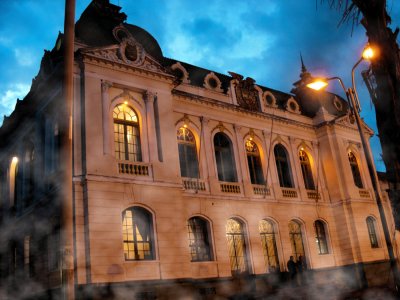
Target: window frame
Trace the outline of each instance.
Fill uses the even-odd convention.
[[[369,215],[366,219],[367,228],[368,232],[369,239],[371,248],[376,249],[376,248],[380,248],[377,231],[376,230],[376,220],[374,217],[370,216]]]
[[[235,156],[232,141],[229,136],[222,132],[218,132],[213,136],[214,156],[216,165],[217,173],[218,180],[224,182],[238,182],[238,176],[237,172]],[[228,143],[227,147],[217,146],[216,143],[216,138],[219,136],[224,137]],[[230,154],[230,159],[224,158],[224,155]],[[227,165],[231,165],[231,169],[225,167],[229,166]]]
[[[279,184],[281,188],[295,188],[290,161],[289,154],[286,148],[281,143],[277,143],[274,147],[274,154],[275,164],[279,181]],[[285,155],[284,157],[280,156],[278,156],[277,149],[282,149]],[[285,175],[285,166],[286,164],[287,171],[287,175]]]
[[[314,180],[311,164],[311,162],[308,154],[304,149],[300,149],[298,153],[298,156],[300,164],[303,179],[304,185],[307,190],[316,190],[316,186]]]
[[[248,138],[245,142],[245,147],[247,163],[249,174],[251,184],[260,185],[264,185],[265,181],[261,158],[260,150],[257,144],[252,138]],[[252,148],[256,150],[251,151],[250,152],[250,147],[254,147]]]
[[[261,240],[266,268],[269,272],[279,272],[280,270],[280,262],[278,249],[277,245],[278,235],[276,228],[276,223],[272,221],[269,219],[262,219],[259,223],[259,232]],[[268,252],[269,247],[267,245],[268,241],[267,239],[267,235],[270,236],[272,235],[273,250],[275,253],[275,255],[270,255],[269,250]],[[262,232],[262,230],[261,226],[262,222],[267,222],[272,230],[272,232]],[[271,261],[274,261],[276,267],[275,271],[271,266]]]
[[[360,165],[358,160],[357,157],[352,150],[349,150],[347,154],[348,160],[349,162],[352,175],[355,186],[359,188],[359,189],[363,189],[365,187],[364,186],[361,174]]]
[[[195,136],[191,130],[184,126],[182,126],[177,129],[177,137],[178,151],[180,170],[181,177],[190,178],[200,178],[200,169],[199,162],[197,145]],[[189,141],[183,140],[179,138],[181,130],[186,131],[191,135],[193,141]],[[192,163],[190,156],[195,157],[195,162]],[[186,138],[186,133],[182,135]],[[183,157],[180,153],[184,153]],[[192,153],[189,152],[192,151]]]
[[[318,253],[320,255],[325,255],[330,253],[328,244],[327,231],[327,227],[325,222],[321,220],[316,220],[314,223],[315,234]],[[320,244],[325,244],[325,249],[323,249],[323,245]]]
[[[153,213],[145,207],[135,205],[127,208],[122,211],[122,235],[123,249],[124,257],[125,261],[151,261],[156,260],[156,247],[155,243],[154,222]],[[141,232],[137,225],[137,222],[134,218],[134,214],[136,210],[136,214],[140,212],[145,214],[141,216],[142,220],[147,218],[148,223],[145,224],[149,241],[143,241],[143,237]],[[125,217],[128,210],[132,213],[130,218],[132,223],[133,224],[129,224],[128,219],[125,225]],[[128,238],[129,232],[125,233],[130,225],[132,225],[132,239]],[[130,252],[133,252],[135,258],[128,258]],[[140,257],[139,251],[143,252],[143,258]],[[148,244],[149,249],[145,250],[145,244]],[[133,250],[129,249],[129,245],[132,245]],[[146,258],[146,251],[149,251]],[[140,239],[138,238],[138,234],[140,235]],[[143,226],[142,231],[145,229]],[[143,247],[139,247],[141,244]],[[143,248],[143,250],[139,249]]]
[[[301,255],[305,260],[306,256],[306,251],[304,245],[303,228],[303,224],[299,221],[295,219],[293,219],[289,221],[289,238],[292,250],[292,254],[293,256],[296,260],[297,261],[299,256]],[[301,246],[303,251],[301,252],[297,252],[297,248],[295,238],[296,236],[300,236]],[[291,229],[290,224],[293,223],[298,224],[299,232],[292,232]]]
[[[139,115],[133,107],[128,104],[123,103],[119,103],[114,106],[112,111],[113,127],[113,134],[114,154],[116,159],[124,161],[143,162],[143,154],[141,141],[140,126],[140,120]],[[123,111],[120,107],[124,108],[126,107],[130,109],[133,113],[137,120],[136,122],[125,119],[126,112],[124,110],[124,120],[114,116],[117,114],[116,109],[120,111],[119,112]],[[129,143],[128,138],[129,129],[130,129],[133,143]],[[120,143],[123,147],[125,151],[120,151]],[[129,146],[132,145],[132,151],[134,152],[129,152]],[[123,141],[120,140],[120,135],[123,134]],[[119,130],[122,125],[122,132]],[[118,130],[115,129],[117,125]],[[115,145],[118,144],[118,147]]]
[[[214,260],[213,249],[212,237],[211,232],[211,226],[210,222],[206,218],[199,216],[193,216],[187,220],[188,233],[189,237],[189,245],[191,260],[191,262],[206,262]],[[193,228],[190,223],[191,220],[199,220],[202,224],[193,224],[197,229],[201,226],[201,240],[200,242],[199,234],[195,235],[197,234],[193,231]],[[209,257],[200,257],[201,253],[199,253],[200,248],[204,248],[204,255]]]
[[[232,217],[227,220],[225,229],[226,233],[228,251],[229,255],[230,267],[232,275],[249,274],[251,269],[250,264],[250,247],[246,230],[245,222],[238,218]],[[229,221],[233,221],[240,225],[240,233],[233,233],[228,232]],[[242,256],[237,256],[238,250],[241,250]],[[229,237],[233,237],[231,241]],[[244,262],[240,262],[241,259]],[[232,245],[230,244],[232,241]]]

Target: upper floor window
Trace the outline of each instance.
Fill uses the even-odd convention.
[[[198,178],[199,174],[198,162],[196,144],[195,138],[192,132],[188,129],[182,126],[177,132],[178,147],[179,153],[180,169],[181,173],[181,177]]]
[[[299,153],[299,158],[301,166],[302,175],[304,180],[305,188],[309,190],[315,190],[314,180],[313,177],[309,158],[307,154],[304,150],[300,150]]]
[[[17,197],[19,184],[17,184],[17,178],[19,178],[18,173],[19,175],[18,168],[18,161],[19,161],[17,157],[13,157],[10,165],[9,172],[9,189],[10,207],[15,206],[17,201]]]
[[[326,254],[328,253],[327,236],[326,238],[325,226],[323,222],[319,220],[318,220],[314,222],[316,237],[316,241],[319,255],[320,254]]]
[[[210,229],[208,221],[202,218],[198,217],[193,217],[188,220],[189,243],[191,258],[191,262],[202,261],[208,261],[212,260],[212,248],[210,238]]]
[[[293,188],[294,186],[292,179],[291,171],[287,152],[286,150],[281,144],[277,144],[274,148],[274,152],[276,164],[279,180],[280,186],[283,187]]]
[[[280,267],[276,243],[276,234],[274,228],[274,226],[272,222],[268,220],[262,220],[259,224],[259,230],[261,238],[263,249],[265,261],[267,265],[269,272],[279,271]]]
[[[355,185],[359,188],[363,188],[363,184],[361,178],[360,172],[356,157],[355,156],[350,150],[348,153],[348,157]]]
[[[34,184],[35,176],[34,172],[35,162],[35,150],[33,146],[34,145],[29,145],[25,153],[24,169],[23,180],[24,182],[23,187],[24,207],[27,207],[32,204],[34,193]]]
[[[122,227],[124,252],[125,260],[153,260],[155,256],[154,253],[154,247],[153,228],[152,213],[141,207],[135,206],[125,210],[122,214],[123,223],[122,221],[123,229]]]
[[[253,140],[248,139],[245,144],[248,164],[251,182],[253,184],[264,184],[264,180],[261,162],[259,150],[256,144]]]
[[[221,133],[217,133],[214,137],[214,147],[219,181],[232,182],[237,182],[236,170],[232,146],[232,144],[230,140],[225,134]]]
[[[139,124],[137,115],[133,109],[125,104],[120,104],[115,107],[113,111],[114,127],[114,135],[115,155],[117,159],[123,160],[138,161],[142,161],[141,148],[140,141],[139,128]]]
[[[247,244],[246,237],[243,224],[241,221],[232,218],[227,221],[226,229],[226,233],[228,244],[228,249],[230,258],[231,270],[233,274],[245,273],[249,271]]]
[[[292,254],[296,260],[297,261],[300,256],[304,259],[305,255],[301,225],[298,221],[294,220],[291,220],[289,224],[289,233],[292,250]]]
[[[368,230],[371,247],[372,248],[379,248],[379,246],[376,231],[375,223],[375,219],[372,217],[367,217],[366,221]]]

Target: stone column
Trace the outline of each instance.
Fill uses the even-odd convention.
[[[148,137],[149,155],[149,161],[152,162],[158,162],[158,151],[157,147],[158,147],[157,141],[155,121],[154,108],[154,100],[157,94],[151,91],[146,91],[144,97],[145,102],[146,106],[146,113]]]
[[[101,88],[102,94],[101,92],[102,108],[102,116],[103,120],[102,124],[103,130],[103,155],[107,155],[111,154],[111,141],[112,133],[110,130],[111,126],[110,125],[110,121],[111,121],[109,113],[110,102],[109,95],[109,88],[112,87],[112,83],[111,83],[107,81],[102,81],[101,84]]]
[[[204,149],[208,175],[208,181],[211,194],[212,193],[219,193],[220,190],[217,175],[215,170],[216,170],[214,154],[212,143],[210,128],[208,127],[209,119],[204,116],[201,121],[203,128],[203,134],[201,138],[202,140],[202,148]]]

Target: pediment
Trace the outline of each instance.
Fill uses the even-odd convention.
[[[103,47],[81,49],[81,52],[84,56],[107,62],[113,64],[142,69],[148,71],[170,76],[166,71],[164,67],[155,59],[146,52],[142,45],[137,42],[132,38],[124,39],[120,44]]]

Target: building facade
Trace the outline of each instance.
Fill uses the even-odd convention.
[[[186,292],[199,298],[228,297],[236,293],[264,293],[276,282],[283,280],[290,255],[297,261],[302,257],[314,284],[332,283],[333,273],[337,286],[350,289],[362,285],[387,284],[387,278],[375,274],[387,274],[388,258],[381,223],[358,131],[345,101],[332,93],[307,91],[302,85],[309,75],[303,64],[301,77],[290,94],[256,84],[255,80],[232,72],[226,75],[165,57],[156,40],[143,29],[124,22],[127,16],[107,0],[93,0],[76,23],[73,114],[73,246],[71,260],[76,295],[101,298],[104,293],[132,293],[142,299],[177,299]],[[60,152],[60,120],[62,105],[63,36],[59,35],[54,50],[46,51],[38,74],[28,95],[17,103],[15,111],[5,119],[0,131],[1,147],[1,270],[3,295],[14,295],[6,287],[18,287],[18,292],[45,291],[50,295],[61,292],[66,261],[62,245],[62,198],[59,179],[65,167]],[[22,291],[18,283],[21,279],[33,283]],[[373,132],[365,125],[365,135],[370,136]]]

